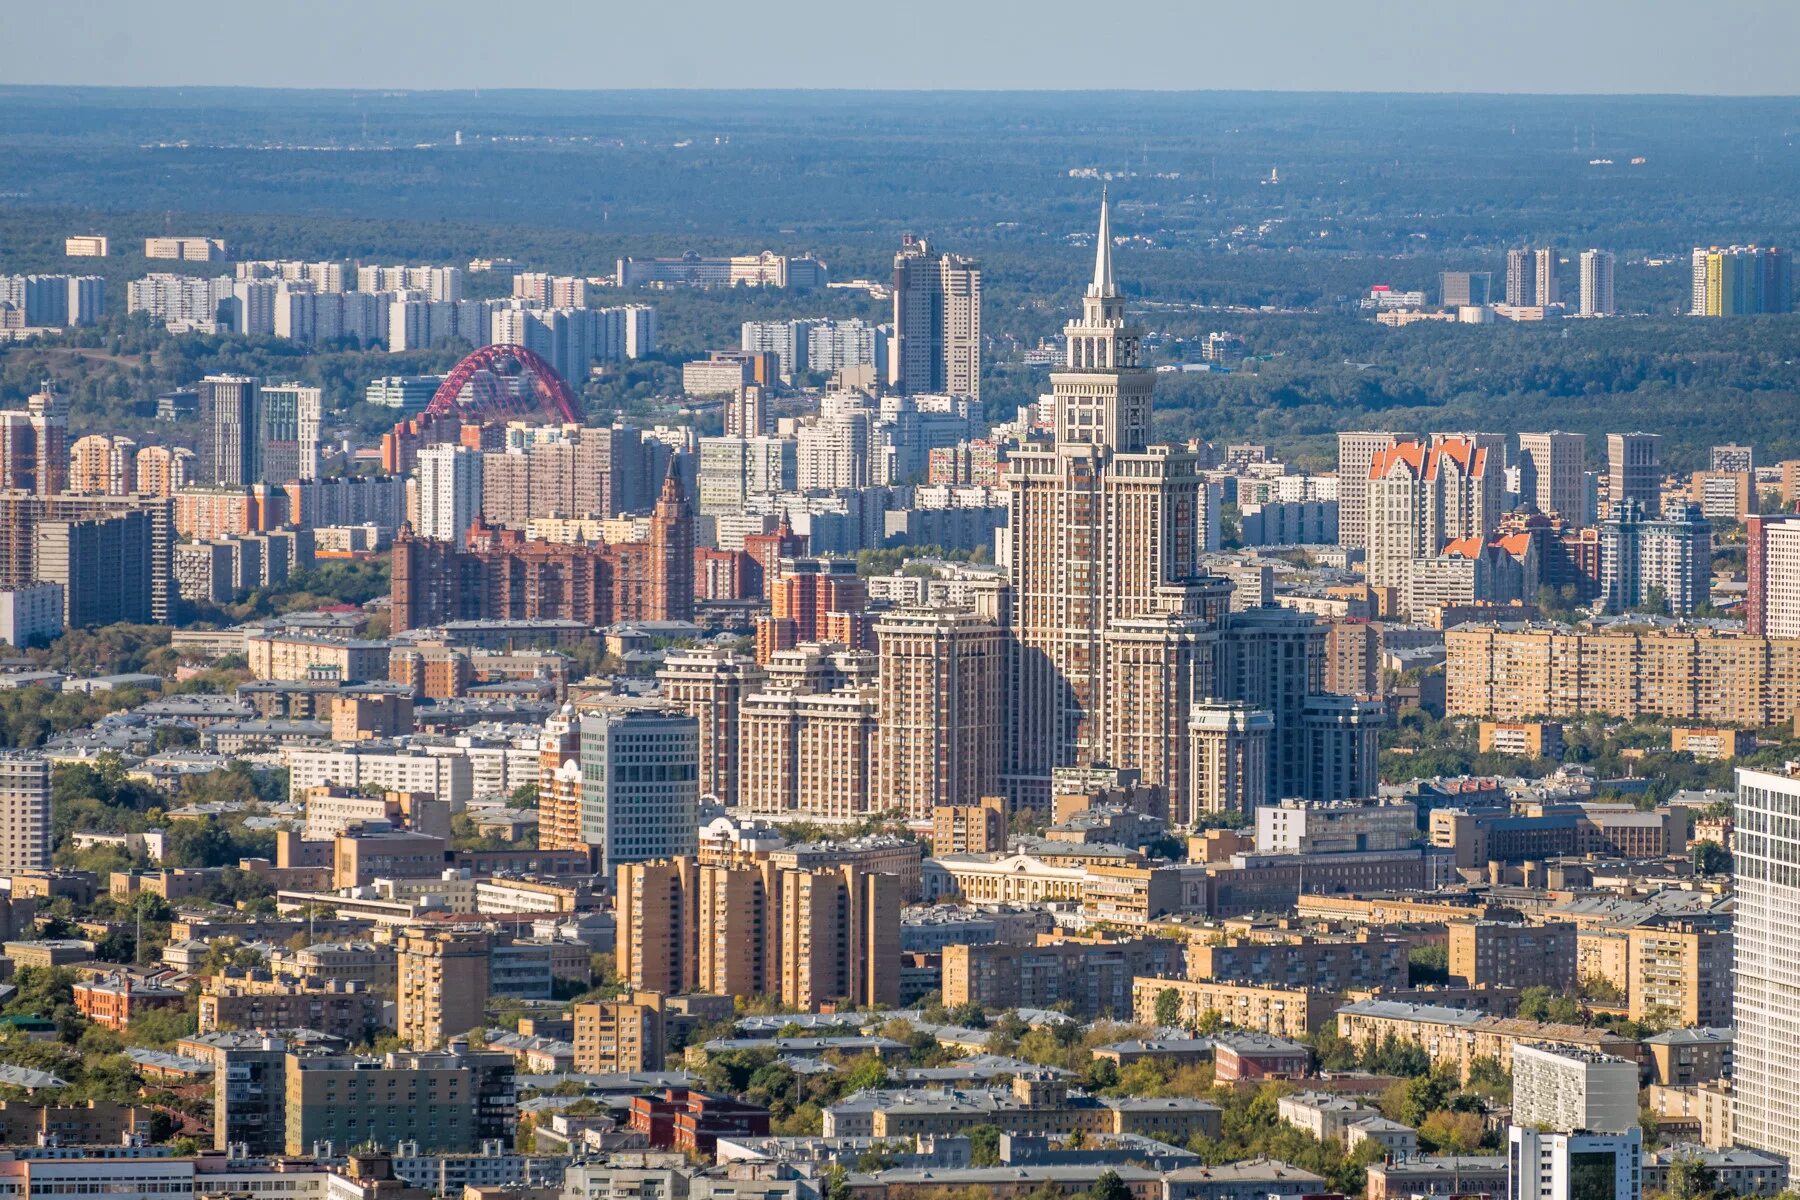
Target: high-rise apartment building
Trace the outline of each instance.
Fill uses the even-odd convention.
[[[76,493],[99,495],[126,495],[134,489],[137,443],[128,437],[93,434],[77,440],[70,448],[68,490]]]
[[[1674,505],[1659,516],[1648,516],[1640,504],[1628,502],[1614,505],[1611,516],[1600,525],[1600,593],[1608,609],[1615,612],[1643,607],[1660,595],[1671,615],[1688,615],[1710,600],[1712,572],[1712,526],[1695,504]]]
[[[259,398],[259,425],[261,464],[259,481],[280,485],[317,478],[319,470],[322,409],[322,389],[297,383],[262,386]]]
[[[486,1029],[484,1010],[490,993],[492,938],[485,932],[460,930],[410,934],[400,939],[396,948],[398,1036],[416,1051],[442,1048],[453,1038]]]
[[[484,454],[470,447],[446,443],[427,447],[418,452],[417,480],[418,536],[462,546],[469,530],[481,513]]]
[[[1191,825],[1206,814],[1230,812],[1250,816],[1269,800],[1271,738],[1276,724],[1273,714],[1239,702],[1208,699],[1194,705],[1189,718],[1190,756],[1190,787],[1184,810],[1173,813],[1173,824]],[[1171,797],[1172,808],[1178,798]]]
[[[199,397],[199,423],[195,481],[205,485],[247,486],[261,481],[260,385],[249,376],[216,375],[203,378],[197,386]]]
[[[357,267],[356,291],[367,293],[398,292],[408,291],[421,293],[433,302],[454,302],[461,299],[462,273],[461,268],[446,266],[391,266],[368,265]]]
[[[140,510],[36,522],[31,532],[35,539],[34,580],[62,585],[65,627],[80,628],[123,622],[146,622],[155,618],[157,530],[152,516]]]
[[[617,427],[537,426],[511,429],[505,449],[484,452],[481,477],[482,517],[486,523],[525,531],[532,519],[545,517],[602,518],[647,507],[656,498],[656,477],[648,469],[650,458],[637,431]]]
[[[48,759],[25,752],[0,753],[0,872],[46,871],[51,865],[51,765]]]
[[[580,718],[567,708],[547,718],[538,740],[537,801],[539,846],[548,850],[578,849],[586,846],[580,832],[582,783],[580,765]]]
[[[693,647],[669,651],[657,673],[663,699],[686,710],[696,720],[698,735],[698,794],[713,797],[728,807],[739,804],[738,769],[740,750],[740,713],[744,697],[760,690],[767,675],[754,658],[724,647]]]
[[[1270,775],[1267,793],[1271,800],[1302,795],[1307,775],[1302,715],[1307,697],[1323,693],[1326,627],[1309,614],[1285,607],[1269,605],[1232,613],[1219,641],[1219,687],[1221,698],[1241,702],[1274,715],[1269,757]]]
[[[68,465],[66,401],[47,386],[29,398],[27,408],[22,410],[0,410],[0,488],[48,496],[66,489]]]
[[[1110,622],[1102,638],[1107,695],[1102,710],[1102,760],[1114,767],[1136,772],[1144,784],[1161,786],[1175,805],[1191,791],[1188,722],[1193,705],[1215,690],[1217,632],[1229,609],[1230,587],[1223,579],[1206,578],[1158,587],[1151,611]]]
[[[899,1004],[899,915],[901,903],[900,877],[846,868],[784,871],[780,927],[780,995],[783,1003],[809,1011],[840,998],[858,1006],[885,1007]]]
[[[1734,1135],[1738,1144],[1775,1153],[1791,1161],[1800,1160],[1800,1090],[1794,1087],[1800,1050],[1800,980],[1792,948],[1800,942],[1800,842],[1791,835],[1800,812],[1800,776],[1739,768],[1733,818],[1734,900],[1734,1040],[1733,1055]]]
[[[1753,515],[1746,518],[1747,566],[1747,589],[1744,609],[1747,634],[1776,638],[1800,638],[1800,517],[1792,514]]]
[[[898,1001],[901,877],[852,867],[778,870],[768,862],[699,865],[693,858],[622,865],[618,873],[618,921],[615,958],[619,975],[633,989],[671,994],[695,990],[728,995],[772,995],[792,1006],[812,1010],[832,1001],[887,1006]]]
[[[1377,431],[1350,431],[1338,433],[1338,495],[1339,507],[1338,544],[1349,547],[1366,548],[1368,543],[1367,495],[1370,466],[1378,453],[1400,443],[1418,441],[1414,435]]]
[[[547,360],[555,371],[577,388],[589,376],[593,364],[619,362],[638,357],[654,349],[654,309],[642,306],[595,308],[524,308],[513,302],[495,302],[481,340],[497,344],[520,344]],[[449,309],[459,319],[479,319],[479,312],[468,313],[476,304],[431,305],[429,314],[412,315],[421,305],[415,302],[394,301],[389,319],[390,349],[404,332],[409,347],[453,335],[438,318],[440,309]]]
[[[285,1060],[288,1050],[285,1038],[254,1033],[225,1032],[208,1035],[209,1051],[205,1057],[213,1066],[213,1119],[214,1149],[222,1151],[241,1143],[250,1154],[279,1156],[285,1149]]]
[[[1709,453],[1709,469],[1714,472],[1754,472],[1756,468],[1755,448],[1751,445],[1724,444],[1711,446]]]
[[[770,436],[736,437],[704,437],[699,440],[698,511],[704,517],[743,513],[750,497],[775,495],[796,490],[798,476],[797,439]]]
[[[1015,451],[1008,461],[1012,657],[1008,686],[1014,728],[1004,772],[1014,801],[1048,802],[1044,785],[1053,769],[1103,758],[1109,685],[1104,638],[1111,624],[1153,612],[1161,587],[1200,575],[1199,555],[1205,530],[1198,460],[1184,449],[1150,445],[1153,374],[1141,364],[1142,329],[1128,321],[1114,275],[1110,215],[1103,200],[1093,278],[1084,297],[1082,315],[1065,326],[1065,368],[1052,374],[1055,437],[1053,446]]]
[[[1556,247],[1537,248],[1533,253],[1534,261],[1535,302],[1538,307],[1549,307],[1559,304],[1561,300],[1559,277],[1560,258]]]
[[[128,490],[162,498],[170,497],[196,480],[196,454],[186,447],[147,446],[138,451],[135,458],[135,483]]]
[[[810,370],[808,355],[810,331],[825,322],[824,317],[793,320],[764,320],[743,322],[740,331],[740,350],[750,353],[774,353],[779,359],[780,378],[785,382],[792,382],[796,374],[803,374]]]
[[[926,240],[907,236],[894,262],[894,317],[890,351],[889,385],[904,394],[947,393],[979,398],[981,366],[981,270],[976,261],[951,254],[932,254]]]
[[[571,1011],[573,1027],[574,1070],[585,1073],[630,1073],[662,1070],[664,1060],[664,1025],[661,1011],[647,994],[641,998],[624,998],[573,1005]]]
[[[739,805],[752,813],[842,821],[861,819],[876,810],[876,746],[879,689],[870,683],[844,683],[838,686],[792,685],[779,678],[772,668],[769,690],[745,696],[740,711]]]
[[[1496,528],[1500,517],[1496,488],[1499,466],[1490,449],[1464,437],[1439,438],[1429,447],[1417,442],[1397,444],[1376,454],[1370,466],[1368,481],[1368,538],[1367,579],[1372,586],[1407,589],[1416,562],[1437,556],[1447,544],[1467,537],[1486,541]]]
[[[1692,280],[1689,315],[1718,317],[1792,312],[1793,302],[1790,254],[1781,248],[1737,245],[1726,247],[1695,248],[1692,253]]]
[[[804,644],[834,640],[860,649],[860,639],[854,635],[860,629],[867,598],[867,588],[852,559],[810,556],[780,559],[778,572],[769,586],[770,615],[757,621],[757,658],[766,663],[774,652]]]
[[[1613,316],[1616,312],[1614,297],[1614,277],[1615,255],[1609,251],[1590,249],[1582,252],[1579,259],[1580,281],[1579,304],[1581,317]]]
[[[779,992],[781,944],[779,924],[783,897],[784,872],[765,860],[701,865],[694,879],[693,921],[695,986],[704,993],[733,996],[773,995]]]
[[[1368,798],[1377,795],[1379,733],[1386,723],[1386,706],[1381,700],[1337,695],[1321,694],[1305,697],[1301,714],[1302,740],[1305,771],[1300,789],[1294,794],[1304,799],[1319,802]]]
[[[1672,1023],[1680,1027],[1726,1028],[1732,1024],[1733,933],[1728,918],[1701,916],[1687,919],[1663,918],[1626,930],[1628,1012],[1632,1020]]]
[[[820,399],[818,416],[803,423],[796,432],[796,482],[800,490],[827,489],[862,489],[875,483],[875,429],[880,412],[860,393],[830,393]]]
[[[173,332],[200,330],[210,332],[221,327],[230,328],[229,322],[220,322],[221,308],[228,310],[235,305],[234,282],[230,276],[205,278],[162,273],[155,273],[130,282],[127,287],[128,312],[147,312]]]
[[[1656,515],[1661,513],[1662,469],[1659,454],[1660,435],[1639,432],[1608,434],[1608,452],[1609,504],[1636,501],[1647,514]]]
[[[1519,493],[1522,501],[1530,501],[1542,513],[1559,515],[1570,524],[1584,524],[1586,487],[1585,472],[1586,439],[1582,434],[1552,431],[1540,433],[1520,433],[1519,438]]]
[[[966,610],[900,609],[883,614],[873,626],[880,661],[875,760],[878,777],[876,792],[883,806],[902,809],[909,818],[928,818],[939,805],[970,804],[996,791],[1005,724],[1001,688],[1006,662],[1005,640],[998,623]]]
[[[815,321],[806,332],[805,360],[808,371],[825,374],[860,368],[871,368],[885,372],[890,356],[890,326],[871,324],[860,319]]]
[[[1522,247],[1507,250],[1504,286],[1504,303],[1513,307],[1528,307],[1535,301],[1535,281],[1534,266],[1531,251]]]
[[[616,873],[615,910],[617,915],[615,939],[615,971],[633,989],[673,995],[693,991],[697,984],[698,863],[690,857],[651,862],[621,864]]]
[[[698,722],[687,712],[670,705],[609,699],[581,712],[580,753],[582,780],[579,826],[582,842],[595,848],[598,869],[610,875],[617,865],[689,855],[697,848],[699,748]]]

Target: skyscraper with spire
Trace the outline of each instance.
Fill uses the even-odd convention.
[[[1055,437],[1050,444],[1015,451],[1008,460],[1010,612],[1009,698],[1013,708],[1004,784],[1015,802],[1047,804],[1052,770],[1109,758],[1108,746],[1132,741],[1132,732],[1108,720],[1108,705],[1128,706],[1113,685],[1130,686],[1130,680],[1110,680],[1108,636],[1116,625],[1153,616],[1202,620],[1182,585],[1195,582],[1204,535],[1203,483],[1196,458],[1181,448],[1150,444],[1154,374],[1142,364],[1142,329],[1128,321],[1114,273],[1110,205],[1103,195],[1093,277],[1084,297],[1081,316],[1067,323],[1065,368],[1052,374]],[[1171,652],[1189,656],[1170,667],[1177,674],[1208,674],[1204,685],[1170,688],[1171,694],[1205,696],[1210,682],[1210,654],[1188,653],[1194,639],[1170,638]]]

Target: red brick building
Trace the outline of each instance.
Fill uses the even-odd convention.
[[[659,1095],[632,1097],[629,1116],[630,1129],[646,1135],[654,1148],[668,1148],[712,1159],[719,1137],[767,1136],[770,1131],[770,1110],[721,1095],[682,1088],[667,1088]]]
[[[1242,1080],[1300,1079],[1310,1070],[1311,1051],[1304,1045],[1263,1033],[1235,1031],[1215,1038],[1215,1080],[1222,1082]]]
[[[748,535],[744,538],[744,552],[751,561],[747,578],[745,595],[765,599],[769,599],[771,587],[780,574],[781,561],[786,558],[797,558],[806,554],[808,541],[806,537],[793,532],[785,511],[783,511],[776,529],[768,533]]]
[[[91,1022],[113,1030],[124,1030],[133,1019],[152,1009],[186,1006],[188,998],[185,991],[162,987],[137,981],[130,975],[117,975],[102,979],[79,982],[73,986],[73,1001],[78,1011]]]
[[[650,539],[644,542],[589,545],[528,541],[521,532],[475,522],[464,546],[415,536],[404,527],[395,541],[391,572],[393,632],[458,620],[501,619],[571,619],[599,627],[632,620],[692,620],[694,597],[694,539],[692,514],[672,469],[652,515]]]

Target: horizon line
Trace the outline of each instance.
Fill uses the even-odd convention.
[[[1047,96],[1247,96],[1452,98],[1457,99],[1800,100],[1800,92],[1598,91],[1457,91],[1414,89],[1204,88],[1170,87],[939,87],[896,85],[825,86],[805,87],[756,85],[706,86],[651,84],[614,87],[552,87],[512,84],[443,87],[367,84],[310,85],[250,83],[71,83],[15,82],[0,80],[0,91],[89,91],[93,92],[188,91],[451,96],[483,93],[573,95],[725,95],[758,94],[784,95]]]

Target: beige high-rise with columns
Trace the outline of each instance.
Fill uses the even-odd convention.
[[[1011,658],[1006,692],[1014,710],[1003,785],[1014,801],[1047,805],[1051,770],[1106,756],[1106,709],[1111,693],[1104,637],[1110,623],[1154,612],[1160,587],[1198,575],[1205,517],[1197,459],[1183,449],[1150,443],[1153,375],[1142,363],[1142,329],[1128,320],[1114,274],[1110,208],[1103,198],[1093,278],[1084,295],[1082,314],[1065,327],[1065,365],[1052,374],[1055,445],[1012,452],[1005,475],[1009,496]]]
[[[972,804],[997,788],[1000,745],[1004,736],[1004,709],[1000,690],[1005,668],[1005,642],[1000,626],[970,611],[905,609],[884,614],[874,625],[880,664],[874,762],[879,782],[874,792],[881,806],[901,809],[910,818],[925,818],[940,805]]]

